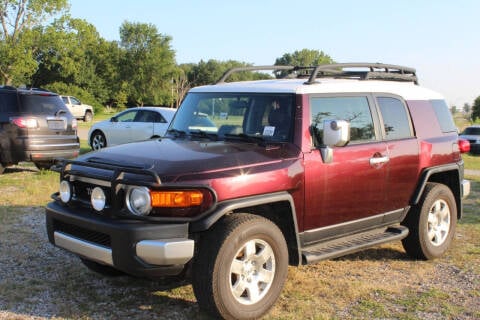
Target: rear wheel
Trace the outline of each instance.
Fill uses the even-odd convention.
[[[288,272],[288,251],[284,237],[280,229],[272,222],[262,217],[248,214],[234,214],[225,217],[216,224],[200,241],[199,247],[194,260],[192,280],[194,292],[200,307],[211,313],[226,319],[253,319],[261,317],[271,308],[281,293]]]
[[[107,147],[107,144],[105,136],[101,131],[97,130],[93,132],[91,138],[91,146],[92,150],[99,150],[103,148]]]
[[[409,228],[409,234],[406,238],[402,240],[403,247],[410,256],[417,259],[434,259],[443,255],[447,250],[451,244],[455,231],[457,220],[457,209],[455,200],[451,191],[447,186],[437,183],[427,183],[423,194],[418,204],[412,208],[404,222],[401,223]]]

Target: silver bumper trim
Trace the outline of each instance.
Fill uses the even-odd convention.
[[[463,180],[462,183],[462,192],[463,198],[466,198],[470,193],[471,188],[470,181],[468,180]]]
[[[108,265],[113,266],[112,250],[104,247],[87,242],[65,234],[61,232],[55,231],[54,236],[55,245],[78,255],[100,263]]]
[[[185,239],[172,239],[150,240],[145,240],[141,241],[136,244],[136,253],[138,257],[147,263],[155,265],[176,265],[185,264],[193,257],[194,249],[194,241],[190,239]]]

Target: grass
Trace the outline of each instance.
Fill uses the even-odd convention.
[[[58,189],[58,173],[38,170],[31,164],[23,163],[18,166],[7,169],[5,174],[0,175],[0,266],[0,318],[11,319],[45,318],[66,319],[128,318],[135,319],[155,318],[166,319],[210,319],[198,309],[191,285],[187,282],[169,281],[151,281],[127,277],[106,278],[87,271],[75,256],[53,247],[48,242],[44,228],[44,207],[50,200],[50,195]],[[480,210],[480,177],[471,177],[472,189],[470,196],[464,202],[464,216],[459,222],[453,246],[443,258],[432,261],[413,261],[406,256],[399,242],[383,245],[341,258],[299,267],[290,267],[287,282],[280,298],[265,319],[457,319],[480,319]],[[465,163],[467,169],[479,169],[480,158],[466,154]],[[89,150],[86,142],[82,140],[82,149]]]
[[[480,157],[479,155],[463,154],[462,157],[464,161],[465,165],[465,169],[476,170],[480,170]]]

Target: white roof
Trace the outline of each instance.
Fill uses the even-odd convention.
[[[279,93],[312,94],[317,93],[321,94],[326,93],[382,93],[395,94],[400,96],[407,100],[418,100],[445,99],[442,95],[434,91],[422,87],[411,82],[391,81],[366,80],[346,79],[325,79],[318,79],[315,84],[305,84],[306,79],[277,79],[223,83],[215,85],[210,85],[193,88],[190,92],[238,92]]]

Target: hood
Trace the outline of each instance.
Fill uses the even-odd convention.
[[[107,164],[119,165],[153,169],[164,182],[187,179],[194,180],[205,174],[221,174],[231,170],[240,170],[251,167],[268,166],[281,166],[285,161],[298,159],[299,149],[291,144],[277,144],[264,146],[248,143],[229,142],[221,141],[213,142],[207,141],[174,140],[166,138],[132,143],[107,148],[81,156],[78,160],[85,161],[92,161]]]

